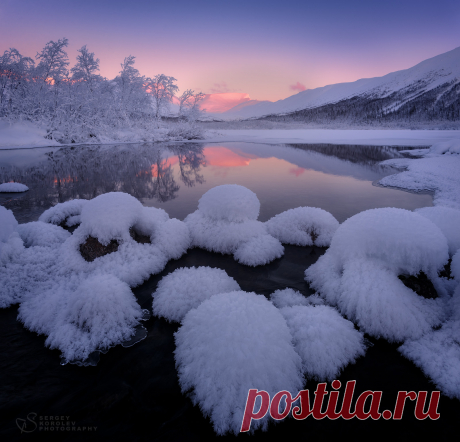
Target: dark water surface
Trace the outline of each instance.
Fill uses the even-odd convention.
[[[199,197],[212,186],[227,183],[243,184],[256,192],[262,204],[260,220],[264,220],[284,210],[301,205],[312,205],[328,210],[341,221],[358,212],[373,207],[392,206],[410,209],[431,205],[431,197],[372,186],[373,182],[393,171],[379,166],[377,161],[400,156],[398,149],[355,146],[276,146],[236,143],[222,145],[171,145],[167,147],[152,145],[136,145],[108,147],[87,146],[59,149],[34,149],[30,151],[0,151],[0,182],[14,179],[28,185],[32,189],[24,195],[2,195],[1,204],[13,211],[20,222],[35,220],[47,207],[72,198],[89,198],[114,190],[131,193],[147,205],[164,208],[172,216],[182,219],[196,208]],[[17,306],[0,310],[0,433],[2,440],[64,440],[183,441],[234,440],[235,436],[217,437],[210,423],[180,390],[174,362],[174,333],[179,327],[155,316],[144,324],[148,332],[147,338],[130,348],[116,347],[104,354],[96,367],[60,366],[60,351],[45,349],[45,338],[27,330],[16,320]],[[418,421],[414,416],[414,405],[408,399],[402,421],[325,419],[316,421],[310,417],[303,421],[286,420],[270,427],[268,432],[257,431],[253,436],[239,435],[238,440],[328,440],[338,439],[369,440],[409,440],[432,437],[442,441],[457,437],[460,402],[441,395],[439,406],[440,420]],[[303,278],[303,272],[325,252],[323,248],[286,246],[284,256],[265,266],[253,268],[238,264],[232,257],[193,249],[178,260],[170,261],[163,272],[133,290],[142,308],[151,309],[151,295],[162,277],[178,268],[206,265],[223,269],[238,282],[243,290],[268,295],[277,289],[292,287],[307,296],[312,293]],[[434,387],[414,365],[399,354],[396,345],[369,338],[373,344],[362,358],[344,370],[338,379],[342,382],[342,395],[347,380],[357,380],[355,398],[365,390],[383,391],[380,410],[393,409],[398,391],[434,391]],[[71,421],[75,430],[44,431],[57,418],[59,423]],[[314,390],[317,384],[310,380],[305,387]]]

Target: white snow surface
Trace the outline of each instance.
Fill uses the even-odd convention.
[[[290,331],[280,311],[262,295],[238,291],[218,294],[205,301],[197,308],[189,311],[175,335],[176,348],[175,357],[182,392],[190,392],[193,403],[199,405],[203,414],[211,419],[215,432],[220,435],[229,432],[239,434],[249,389],[265,390],[272,396],[281,390],[286,390],[295,396],[304,384],[301,369],[301,359],[294,349]],[[262,420],[253,420],[251,429],[267,429],[268,413]],[[255,410],[260,405],[256,401]]]
[[[265,223],[269,234],[276,238],[283,243],[292,244],[302,246],[309,246],[314,245],[322,247],[329,246],[333,236],[339,225],[339,223],[332,214],[320,208],[308,207],[298,207],[281,213],[273,217]]]
[[[240,290],[239,284],[222,269],[207,267],[191,268],[180,268],[169,274],[161,279],[155,292],[152,294],[153,298],[152,310],[155,315],[163,317],[170,321],[181,322],[185,316],[190,310],[198,307],[202,302],[219,293],[226,293]]]
[[[448,207],[436,206],[434,207],[428,207],[416,209],[415,212],[431,220],[435,224],[436,224],[446,237],[449,245],[449,253],[452,257],[460,248],[460,210],[456,210]]]
[[[6,183],[0,184],[0,193],[10,193],[8,192],[15,193],[20,193],[29,190],[29,189],[26,185],[19,183],[13,182],[10,182]]]
[[[18,225],[17,230],[23,242],[25,247],[41,246],[45,247],[54,245],[58,245],[66,241],[71,235],[69,232],[56,225],[45,223],[41,221],[31,222]]]
[[[30,147],[53,146],[60,144],[54,140],[45,139],[47,133],[45,129],[29,122],[22,122],[10,123],[0,120],[0,149],[7,149],[21,147]]]
[[[302,358],[302,369],[307,378],[311,378],[321,381],[335,379],[343,368],[350,363],[354,363],[357,358],[365,354],[366,349],[363,334],[355,329],[353,323],[345,319],[333,308],[325,305],[311,306],[299,306],[285,307],[280,310],[285,319],[293,337],[295,350]]]
[[[268,233],[264,223],[257,221],[260,205],[256,195],[248,189],[238,185],[222,185],[211,189],[202,196],[197,210],[186,217],[184,222],[189,228],[193,246],[224,254],[233,254],[235,259],[240,263],[251,266],[264,265],[283,255],[285,250],[279,241]]]
[[[447,240],[438,227],[429,220],[416,213],[401,209],[386,208],[364,211],[346,220],[338,229],[332,240],[330,249],[305,271],[306,279],[329,304],[336,305],[340,312],[358,325],[360,329],[375,337],[383,337],[391,341],[401,341],[418,338],[446,319],[444,299],[446,291],[437,273],[449,260]],[[440,297],[436,299],[424,299],[403,284],[398,275],[417,275],[420,271],[424,272],[433,283]]]
[[[297,306],[324,305],[324,300],[317,295],[311,295],[308,297],[306,297],[299,292],[291,288],[277,290],[270,295],[270,301],[278,308]]]

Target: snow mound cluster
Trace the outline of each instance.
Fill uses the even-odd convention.
[[[322,247],[328,247],[335,232],[339,226],[339,222],[328,212],[319,208],[309,207],[298,207],[281,213],[273,217],[265,223],[269,234],[276,238],[283,243],[292,244],[300,246],[309,246],[314,245]]]
[[[175,336],[176,347],[175,356],[180,385],[183,392],[189,394],[194,404],[198,404],[204,415],[210,417],[217,435],[231,432],[239,434],[249,388],[268,391],[271,396],[283,389],[291,392],[295,396],[302,387],[305,375],[310,378],[325,380],[334,378],[342,368],[364,354],[366,349],[362,333],[355,330],[353,324],[342,317],[334,308],[323,305],[324,301],[316,295],[306,298],[301,293],[288,288],[274,292],[269,301],[264,296],[241,291],[237,283],[221,269],[205,267],[193,268],[181,268],[164,277],[153,295],[153,313],[170,321],[182,322]],[[269,416],[253,422],[253,429],[260,427],[266,430]]]
[[[240,263],[251,266],[264,265],[283,255],[284,249],[280,242],[268,233],[264,223],[257,221],[260,205],[258,198],[251,190],[239,185],[221,185],[211,189],[203,195],[199,201],[198,209],[193,213],[188,215],[184,221],[189,228],[193,246],[224,254],[233,254],[235,259]]]
[[[228,276],[224,270],[216,268],[205,267],[182,268],[178,269],[164,277],[159,283],[157,289],[153,294],[153,314],[166,318],[169,321],[181,322],[187,313],[192,309],[196,308],[204,301],[216,294],[235,291],[239,291],[240,287],[234,279]]]
[[[0,193],[18,193],[28,191],[29,189],[26,185],[19,183],[13,182],[10,182],[6,183],[0,184]]]
[[[142,317],[142,312],[130,288],[141,283],[152,274],[159,273],[170,259],[178,259],[188,248],[190,240],[186,224],[171,218],[161,209],[143,207],[139,201],[129,195],[115,192],[101,195],[89,201],[78,200],[54,207],[41,217],[49,223],[41,221],[18,225],[12,213],[0,206],[0,220],[8,229],[1,229],[2,264],[0,268],[0,281],[3,289],[0,295],[0,306],[5,307],[20,302],[19,318],[28,329],[47,336],[46,345],[60,350],[65,361],[83,361],[95,350],[106,349],[123,341],[135,334],[135,329]],[[91,260],[85,260],[82,251],[90,239],[97,252],[103,250],[109,243],[116,246]],[[79,216],[81,223],[72,235],[57,225],[70,217]],[[14,245],[18,251],[14,255],[9,251]],[[9,259],[2,259],[7,252]]]
[[[237,434],[240,430],[249,389],[265,390],[272,396],[281,390],[286,390],[295,396],[304,384],[301,369],[301,359],[294,349],[290,332],[282,315],[264,296],[239,291],[214,295],[186,315],[179,330],[175,334],[176,349],[175,356],[182,392],[189,392],[193,403],[199,405],[204,415],[211,418],[215,432],[220,435],[230,431]],[[252,422],[252,430],[261,427],[266,430],[268,422],[268,414],[263,419]]]
[[[391,341],[401,341],[418,338],[442,322],[445,317],[444,305],[445,289],[437,274],[448,261],[448,245],[445,237],[439,228],[428,219],[416,213],[401,209],[385,208],[364,211],[348,219],[338,228],[326,253],[314,264],[305,271],[306,279],[329,304],[336,305],[340,312],[354,322],[365,332],[376,337],[383,337]],[[405,275],[416,276],[424,272],[440,296],[435,299],[425,299],[406,286],[398,276]]]

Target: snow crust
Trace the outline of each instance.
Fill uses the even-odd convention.
[[[71,235],[70,233],[60,227],[55,225],[38,221],[18,225],[17,230],[23,242],[25,247],[29,247],[40,246],[45,247],[58,245],[66,241]]]
[[[321,247],[325,247],[329,246],[333,236],[340,223],[328,212],[319,208],[309,207],[298,207],[281,213],[273,217],[265,223],[269,234],[276,238],[283,243],[305,246],[315,245]]]
[[[219,293],[226,293],[240,290],[240,286],[233,278],[229,277],[225,271],[221,269],[208,267],[180,268],[162,278],[158,285],[157,290],[152,294],[153,298],[152,310],[155,315],[163,317],[170,321],[181,322],[185,316],[190,310],[198,307],[202,302]]]
[[[227,432],[239,433],[249,389],[254,388],[267,391],[271,397],[280,390],[286,390],[296,395],[303,385],[303,378],[301,370],[301,359],[294,349],[290,332],[285,320],[279,310],[263,296],[240,291],[216,294],[196,308],[189,311],[175,335],[176,348],[175,357],[182,393],[189,393],[193,403],[198,405],[205,416],[209,416],[216,433],[221,435]],[[253,421],[251,429],[260,428],[267,429],[268,415],[264,419]]]
[[[233,254],[235,259],[240,263],[251,266],[264,265],[283,255],[284,249],[280,242],[268,233],[264,223],[257,221],[260,205],[256,195],[248,189],[238,185],[222,185],[211,189],[203,195],[199,201],[198,209],[186,217],[184,222],[189,228],[193,246],[224,254]]]
[[[0,193],[10,193],[8,192],[15,193],[20,193],[26,191],[30,189],[25,185],[20,183],[13,182],[6,183],[0,184]]]
[[[5,264],[22,251],[23,245],[21,240],[17,231],[18,224],[12,212],[0,205],[0,265]],[[0,308],[3,304],[1,298],[0,299]]]
[[[311,306],[299,306],[285,307],[280,310],[285,319],[293,337],[295,350],[302,357],[302,369],[306,376],[318,380],[332,380],[337,377],[341,369],[350,363],[354,363],[358,357],[364,355],[366,349],[363,334],[356,330],[351,322],[345,319],[333,308],[325,305]]]
[[[338,229],[327,252],[314,264],[305,271],[306,279],[329,304],[336,305],[340,312],[358,325],[360,329],[375,337],[383,337],[391,341],[401,341],[418,338],[445,319],[443,296],[437,299],[424,299],[403,284],[398,275],[416,275],[422,271],[432,281],[439,295],[447,295],[437,273],[447,262],[449,256],[446,239],[437,226],[427,219],[415,213],[401,209],[387,208],[364,211],[346,220]]]

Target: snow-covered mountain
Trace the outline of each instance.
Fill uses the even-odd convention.
[[[289,114],[296,118],[316,116],[321,115],[320,119],[329,118],[337,113],[342,114],[357,113],[357,106],[366,118],[373,115],[387,116],[410,112],[414,113],[413,109],[403,110],[410,104],[418,103],[422,106],[436,108],[445,108],[447,117],[453,112],[454,119],[459,119],[460,69],[460,47],[453,50],[426,60],[409,69],[394,72],[381,77],[362,79],[349,83],[341,83],[303,91],[278,102],[266,102],[248,101],[218,115],[222,119],[235,119],[258,118],[270,115],[284,115]]]

